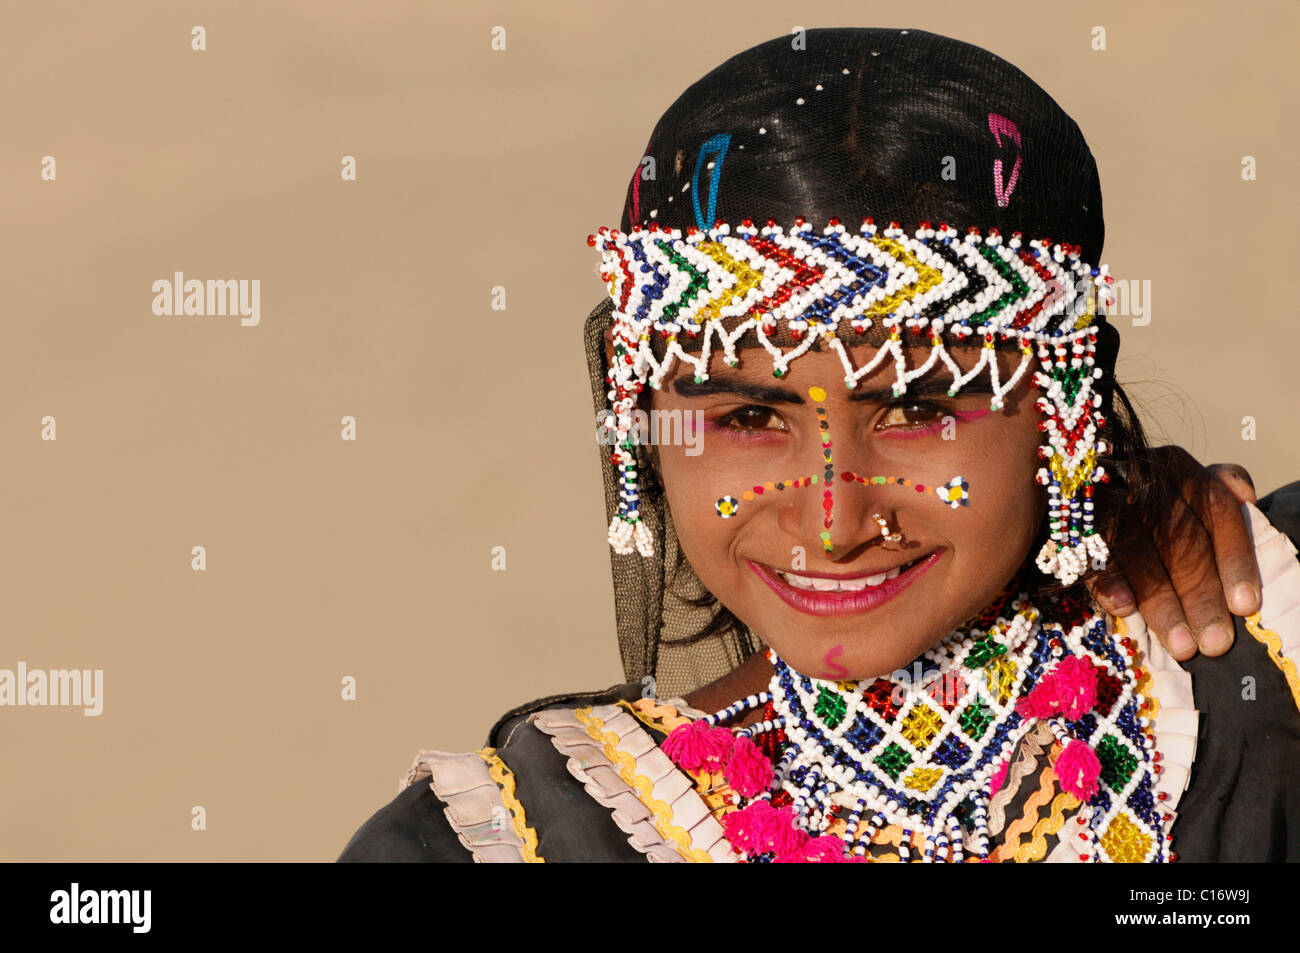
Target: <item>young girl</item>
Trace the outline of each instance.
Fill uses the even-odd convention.
[[[357,832],[340,859],[470,861],[1120,861],[1298,859],[1300,751],[1300,568],[1291,539],[1300,534],[1300,483],[1245,506],[1264,595],[1223,659],[1176,662],[1135,613],[1121,619],[1100,610],[1085,587],[1116,551],[1138,566],[1148,524],[1173,524],[1175,481],[1158,469],[1113,372],[1119,337],[1105,317],[1110,279],[1098,261],[1104,234],[1098,171],[1077,125],[1027,76],[985,50],[917,30],[808,30],[804,46],[781,37],[735,56],[688,89],[658,123],[628,191],[622,225],[595,234],[611,296],[588,317],[585,338],[597,409],[603,413],[619,638],[630,685],[538,701],[506,714],[477,753],[420,752],[400,795]]]

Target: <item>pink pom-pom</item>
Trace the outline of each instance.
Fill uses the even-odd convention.
[[[1097,672],[1093,663],[1086,658],[1070,655],[1059,661],[1052,671],[1043,676],[1036,687],[1016,704],[1016,709],[1022,716],[1030,718],[1049,718],[1059,714],[1070,720],[1077,720],[1094,707],[1096,700]]]
[[[1009,770],[1010,758],[1004,758],[998,770],[991,779],[990,796],[996,795],[998,791],[1002,788]]]
[[[718,770],[730,755],[735,744],[735,737],[728,729],[712,726],[702,720],[685,723],[672,730],[661,745],[662,749],[676,765],[688,771],[709,770]]]
[[[799,852],[802,856],[798,858],[798,862],[827,863],[843,863],[849,860],[846,854],[844,841],[834,836],[824,835],[809,839]],[[778,858],[778,862],[792,862],[783,858]]]
[[[1062,659],[1053,670],[1052,674],[1057,701],[1060,705],[1062,714],[1069,720],[1077,720],[1093,708],[1096,701],[1097,685],[1097,671],[1093,663],[1087,658],[1070,655]]]
[[[1058,757],[1054,769],[1060,781],[1062,790],[1073,795],[1081,801],[1086,802],[1097,792],[1100,763],[1095,751],[1085,743],[1072,738]]]
[[[774,770],[769,760],[758,747],[747,737],[741,736],[736,739],[730,759],[726,764],[725,775],[730,786],[743,797],[749,798],[765,791],[770,787],[774,776]]]
[[[1016,709],[1024,718],[1049,718],[1057,713],[1055,697],[1047,680],[1048,676],[1044,678],[1031,692],[1016,703]]]
[[[728,814],[723,820],[724,832],[728,840],[734,846],[751,854],[774,853],[779,856],[799,851],[809,838],[807,833],[795,827],[793,811],[790,807],[776,809],[766,800],[756,802],[743,809]]]

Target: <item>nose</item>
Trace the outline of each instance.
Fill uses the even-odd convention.
[[[808,393],[817,416],[816,475],[817,483],[808,489],[815,491],[801,496],[797,506],[787,510],[788,529],[834,561],[847,561],[856,557],[866,546],[884,544],[886,534],[894,532],[892,502],[886,498],[889,488],[869,481],[859,481],[841,468],[841,461],[851,458],[858,466],[867,464],[861,453],[850,453],[850,444],[843,439],[838,446],[826,402],[827,393],[822,387],[810,387]],[[882,533],[882,523],[890,528]]]

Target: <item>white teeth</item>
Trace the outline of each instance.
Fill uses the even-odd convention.
[[[807,577],[777,570],[778,575],[791,586],[812,591],[833,592],[857,592],[869,587],[875,587],[890,579],[896,578],[905,567],[895,567],[885,572],[866,577],[860,577],[853,579],[838,580],[819,577]]]

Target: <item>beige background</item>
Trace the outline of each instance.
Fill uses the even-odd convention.
[[[916,26],[979,44],[1021,66],[1079,121],[1101,166],[1112,272],[1153,282],[1153,321],[1126,329],[1119,370],[1162,433],[1204,459],[1241,461],[1264,492],[1298,476],[1292,250],[1297,198],[1297,5],[1291,2],[1046,4],[929,2],[902,16],[896,4],[790,3],[421,3],[10,3],[0,15],[0,221],[6,313],[0,346],[1,529],[0,667],[104,668],[105,713],[94,719],[68,708],[0,708],[0,858],[12,860],[332,860],[358,825],[390,798],[417,747],[476,748],[500,711],[534,696],[619,682],[602,507],[579,325],[603,291],[584,237],[599,224],[616,224],[627,182],[655,120],[686,85],[732,54],[797,26]],[[154,317],[151,283],[178,270],[190,277],[261,279],[261,326],[244,328],[235,317]],[[357,156],[358,182],[340,181],[342,155]],[[508,311],[489,310],[491,286],[508,288]],[[490,571],[491,546],[507,547],[508,571]],[[342,416],[358,418],[358,441],[339,440]],[[358,678],[358,701],[339,700],[342,676]],[[505,25],[509,50],[491,52],[489,30]],[[190,570],[192,546],[207,547],[208,571]],[[1245,154],[1258,158],[1258,182],[1240,180]],[[190,51],[193,25],[207,28],[207,52]],[[57,182],[40,180],[42,156],[57,158]],[[57,417],[57,442],[39,439],[44,415]],[[1090,50],[1092,26],[1106,27],[1108,50]],[[1259,440],[1242,441],[1242,416],[1256,417]],[[192,806],[207,809],[207,830],[190,830]]]

